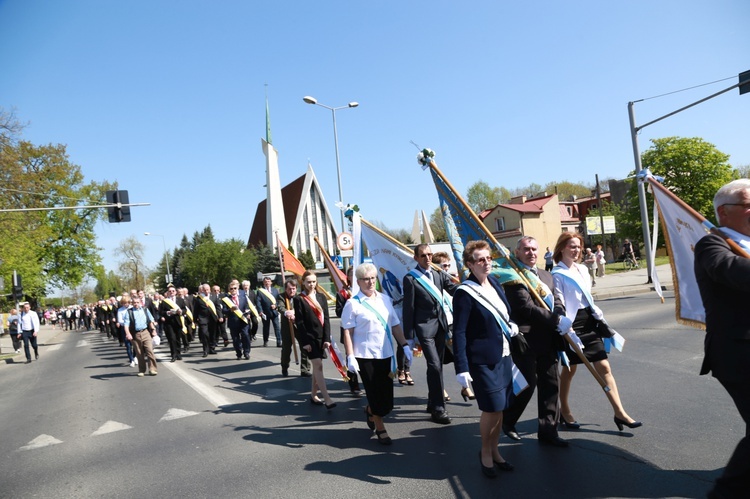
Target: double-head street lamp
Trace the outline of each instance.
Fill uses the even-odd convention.
[[[341,109],[358,107],[358,102],[349,102],[346,106],[330,107],[319,103],[314,97],[306,96],[302,98],[305,103],[319,106],[329,110],[332,112],[334,138],[335,148],[336,164],[338,181],[339,200],[343,208],[343,197],[340,166],[338,145],[336,119],[336,111]],[[345,232],[344,212],[342,208],[341,213],[341,231]]]
[[[162,235],[157,234],[153,234],[149,232],[144,232],[145,237],[146,236],[155,236],[160,237],[162,238],[165,258],[167,270],[166,283],[168,285],[171,280],[171,275],[169,267],[169,259],[164,236]]]

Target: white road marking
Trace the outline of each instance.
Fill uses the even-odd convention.
[[[47,446],[62,443],[62,441],[55,438],[49,435],[42,434],[30,442],[25,446],[19,448],[19,451],[30,450]]]
[[[132,427],[126,424],[110,420],[103,424],[101,427],[91,434],[91,436],[95,436],[114,432],[124,430],[131,429]]]
[[[79,340],[76,345],[76,349],[77,348],[83,347],[89,345],[89,342],[86,340]]]
[[[44,350],[45,352],[49,352],[57,350],[61,348],[62,346],[62,344],[61,344],[57,343],[59,344],[48,345],[50,346],[45,346]]]
[[[196,412],[183,410],[179,409],[171,408],[167,412],[159,421],[166,421],[178,419],[195,415],[199,414]]]
[[[212,387],[200,380],[186,369],[181,367],[181,363],[170,363],[165,355],[161,354],[156,356],[163,362],[160,363],[173,371],[175,375],[181,379],[189,386],[213,405],[218,408],[230,404],[229,400]]]

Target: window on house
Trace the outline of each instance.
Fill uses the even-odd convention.
[[[505,224],[504,217],[500,217],[495,219],[496,225],[496,231],[504,231],[505,229]]]

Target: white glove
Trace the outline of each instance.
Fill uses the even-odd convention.
[[[516,323],[515,323],[511,321],[509,323],[511,330],[510,336],[513,337],[518,335],[519,333],[519,329]]]
[[[413,339],[407,339],[406,341],[409,346],[409,348],[413,350],[415,346],[415,340]]]
[[[284,312],[285,317],[288,319],[294,320],[295,319],[295,315],[294,310],[288,310]]]
[[[567,334],[570,330],[572,326],[572,320],[563,315],[564,316],[560,316],[559,322],[557,328],[561,335]]]
[[[152,337],[152,342],[154,346],[154,347],[158,347],[160,344],[160,337],[157,335]]]
[[[406,360],[409,364],[412,362],[413,356],[413,351],[411,346],[407,343],[402,348],[404,356]]]
[[[474,380],[472,378],[468,372],[457,373],[456,378],[459,384],[464,388],[470,388],[470,382]]]
[[[360,369],[357,361],[354,355],[348,355],[347,358],[347,370],[350,372],[355,373],[359,372]]]
[[[566,333],[571,339],[573,343],[579,347],[582,352],[584,348],[584,347],[583,343],[574,331],[570,330],[570,331]]]
[[[595,305],[591,305],[592,313],[593,317],[598,320],[603,320],[603,313],[602,311],[599,307]]]

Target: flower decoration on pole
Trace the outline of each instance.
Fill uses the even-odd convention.
[[[418,153],[417,158],[419,164],[422,165],[422,169],[424,170],[428,167],[432,160],[435,156],[435,153],[431,149],[425,148]]]

